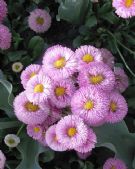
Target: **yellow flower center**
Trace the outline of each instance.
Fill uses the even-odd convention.
[[[17,70],[21,67],[18,65],[16,65],[15,68]]]
[[[14,144],[15,142],[15,140],[13,139],[9,139],[8,142],[10,144]]]
[[[84,105],[84,109],[86,110],[90,110],[93,109],[94,105],[93,101],[87,101]]]
[[[25,104],[25,109],[26,107],[27,111],[31,112],[35,112],[39,110],[39,106],[37,105],[32,104],[34,103],[28,102]]]
[[[38,25],[43,25],[44,23],[44,19],[41,17],[37,17],[36,21]]]
[[[64,67],[66,63],[65,59],[66,58],[62,57],[61,58],[54,62],[54,67],[58,69],[60,69]]]
[[[34,127],[34,132],[37,133],[41,130],[40,129],[39,127]]]
[[[102,75],[98,75],[94,76],[90,76],[90,82],[93,84],[97,84],[101,83],[104,79]]]
[[[55,87],[55,92],[56,96],[63,96],[65,93],[65,88],[63,87],[57,87],[56,89]]]
[[[135,0],[125,0],[125,6],[128,8],[132,6],[134,1]]]
[[[111,102],[110,106],[110,110],[113,112],[116,112],[117,108],[117,104],[115,102]]]
[[[77,132],[76,128],[69,128],[67,134],[68,132],[68,136],[71,137],[75,136]]]
[[[30,78],[34,77],[36,74],[37,73],[33,72],[30,74]]]
[[[41,84],[39,84],[35,86],[34,91],[36,93],[42,93],[44,90],[44,86]]]
[[[94,61],[94,59],[92,55],[88,54],[87,54],[83,56],[82,60],[87,63],[89,63],[93,61]]]
[[[109,169],[117,169],[115,168],[117,167],[113,166]]]

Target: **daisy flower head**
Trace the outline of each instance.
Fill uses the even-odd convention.
[[[21,72],[23,68],[23,64],[20,62],[16,62],[12,64],[12,71],[17,73]]]
[[[0,165],[1,169],[4,169],[5,164],[6,160],[6,158],[2,151],[0,149]]]
[[[67,149],[64,145],[60,143],[57,137],[56,132],[56,125],[52,125],[51,128],[50,126],[46,132],[46,141],[48,146],[55,151],[66,151]]]
[[[37,33],[43,33],[45,32],[50,28],[51,24],[51,17],[49,13],[45,10],[41,9],[35,9],[35,10],[31,12],[29,18],[28,17],[28,22],[30,29],[31,29]]]
[[[91,154],[91,152],[83,153],[81,153],[76,151],[78,157],[83,160],[87,159]]]
[[[132,18],[130,17],[135,16],[135,0],[113,0],[112,5],[116,10],[117,11],[115,11],[118,16],[124,18],[124,19],[128,18]]]
[[[7,5],[5,1],[4,0],[0,0],[0,24],[6,16],[8,11],[7,9]]]
[[[39,140],[42,136],[42,134],[43,130],[41,125],[27,125],[27,134],[31,137],[36,140]]]
[[[80,48],[76,49],[75,53],[76,59],[77,57],[78,66],[78,70],[81,70],[85,68],[89,67],[90,64],[94,62],[101,62],[102,60],[101,54],[100,50],[94,47],[95,46],[92,46],[88,45],[90,46],[84,45],[86,46],[81,46]]]
[[[69,116],[66,116],[60,120],[57,124],[56,129],[56,134],[59,141],[59,142],[69,149],[73,149],[82,145],[85,143],[88,137],[88,128],[81,118],[77,116],[71,115],[67,115]]]
[[[76,70],[76,60],[74,54],[74,52],[70,49],[66,47],[64,47],[60,45],[56,45],[48,49],[45,53],[43,59],[43,64],[44,72],[49,75],[52,79],[57,81],[63,79],[65,79],[72,75]]]
[[[26,124],[34,125],[35,124],[41,124],[47,117],[49,113],[49,109],[47,105],[42,103],[38,104],[34,104],[34,103],[29,101],[26,96],[26,94],[27,93],[23,92],[21,93],[17,96],[16,97],[14,101],[14,108],[16,117],[21,121]]]
[[[73,96],[71,102],[71,109],[73,114],[76,115],[80,116],[85,122],[92,126],[99,126],[103,121],[107,115],[108,114],[109,106],[109,95],[104,92],[94,87],[83,87],[76,91],[76,92]]]
[[[105,163],[103,166],[103,169],[127,169],[127,168],[125,164],[122,160],[115,158],[109,158]]]
[[[114,71],[116,82],[115,83],[115,87],[118,91],[122,93],[123,92],[126,90],[129,84],[128,79],[128,77],[122,68],[118,67],[116,67],[115,66]]]
[[[9,134],[5,136],[4,141],[7,146],[12,148],[17,147],[20,142],[20,139],[17,135],[13,134]]]
[[[42,103],[46,101],[47,101],[47,100],[51,93],[52,89],[52,84],[51,79],[47,76],[41,73],[36,76],[30,79],[27,84],[26,89],[26,94],[28,99],[32,102],[38,104],[38,103]]]
[[[106,118],[106,122],[112,123],[116,123],[122,121],[127,114],[128,110],[128,108],[125,98],[118,92],[112,92],[110,95],[110,104],[109,113]]]
[[[102,63],[91,63],[91,66],[89,67],[85,70],[80,72],[78,78],[79,85],[80,87],[87,86],[94,86],[99,89],[101,89],[105,91],[111,91],[114,87],[115,81],[115,77],[113,72],[106,64]]]
[[[100,50],[102,58],[103,58],[103,62],[106,64],[112,69],[114,68],[114,57],[110,51],[104,48],[101,48]]]
[[[10,48],[11,44],[11,34],[9,28],[1,24],[0,25],[0,49],[5,50]]]

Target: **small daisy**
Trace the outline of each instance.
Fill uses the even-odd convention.
[[[59,121],[56,127],[56,134],[59,141],[59,142],[69,149],[73,149],[82,145],[85,143],[88,137],[88,130],[87,126],[86,126],[81,118],[77,116],[71,115],[67,115],[69,116],[66,116]]]
[[[21,82],[24,88],[26,88],[27,82],[33,77],[38,74],[41,69],[41,66],[36,64],[32,64],[27,67],[26,68],[21,74]]]
[[[60,45],[56,45],[48,49],[45,53],[43,59],[43,64],[44,72],[49,75],[52,79],[57,81],[63,79],[65,79],[72,75],[76,70],[76,60],[74,54],[74,52],[70,49],[66,47],[64,47]]]
[[[46,132],[46,141],[49,147],[55,151],[66,151],[67,149],[64,145],[59,142],[56,134],[56,125],[54,125],[50,127],[49,128]]]
[[[7,5],[5,1],[4,0],[0,0],[0,24],[6,16],[8,11],[7,9]]]
[[[111,91],[114,87],[115,81],[115,77],[113,72],[106,64],[102,63],[91,63],[91,66],[89,67],[85,70],[79,73],[78,79],[79,85],[80,87],[87,86],[94,86],[99,89],[101,89],[105,91]]]
[[[31,137],[36,140],[38,140],[42,137],[42,133],[43,131],[41,125],[27,125],[27,134]]]
[[[20,142],[20,139],[17,135],[13,134],[9,134],[5,136],[4,141],[7,146],[12,148],[17,147]]]
[[[75,55],[77,59],[78,63],[78,69],[81,70],[85,68],[89,67],[90,64],[94,62],[101,62],[102,60],[101,54],[100,50],[94,47],[89,45],[90,46],[84,45],[86,46],[82,46],[75,51]]]
[[[49,13],[45,10],[40,9],[36,9],[30,13],[30,15],[28,19],[28,23],[30,28],[37,33],[43,33],[45,32],[50,28],[51,24],[51,17]]]
[[[30,79],[27,84],[26,89],[26,95],[29,100],[34,103],[39,104],[37,103],[42,103],[46,101],[50,95],[52,90],[52,83],[50,79],[50,78],[45,75],[41,73],[40,74]]]
[[[125,73],[123,69],[119,67],[115,67],[114,70],[115,77],[116,81],[115,84],[115,89],[119,90],[118,91],[122,93],[123,92],[126,90],[129,84],[128,79],[128,77]]]
[[[116,123],[121,121],[126,116],[128,111],[128,107],[125,99],[120,93],[116,92],[112,92],[110,95],[110,106],[109,113],[106,118],[106,121],[110,123]]]
[[[126,19],[127,18],[131,18],[129,17],[135,16],[135,0],[113,0],[112,5],[116,10],[117,11],[115,11],[118,16]]]
[[[114,158],[109,158],[105,163],[103,167],[103,169],[127,169],[126,165],[125,164],[122,160]]]
[[[6,158],[2,151],[0,149],[0,169],[4,169],[6,160]]]
[[[79,158],[83,160],[87,159],[91,154],[91,152],[84,153],[76,152]]]
[[[47,105],[43,104],[34,104],[27,99],[26,94],[27,93],[23,92],[21,93],[15,98],[14,103],[14,107],[15,113],[18,119],[23,122],[23,123],[32,125],[37,124],[41,124],[47,117],[49,113],[49,107],[48,109]]]
[[[20,62],[16,62],[12,64],[12,71],[17,73],[21,72],[23,68],[23,64]]]
[[[73,96],[71,102],[71,109],[74,115],[78,115],[86,121],[89,125],[93,126],[97,126],[101,124],[102,124],[103,120],[104,120],[108,113],[109,107],[109,96],[104,92],[95,88],[96,87],[83,87],[78,90],[77,91]]]

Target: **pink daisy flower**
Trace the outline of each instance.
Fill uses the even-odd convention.
[[[30,13],[30,15],[28,19],[28,23],[30,28],[37,33],[43,33],[45,32],[50,28],[51,24],[51,17],[49,13],[45,10],[40,9],[36,9]]]
[[[0,169],[4,169],[6,158],[2,151],[0,149]]]
[[[79,70],[89,67],[90,64],[94,62],[101,62],[102,60],[101,54],[100,50],[94,47],[89,45],[90,46],[84,45],[86,46],[82,46],[75,51],[75,55],[77,59],[78,63],[78,68]]]
[[[85,143],[88,137],[88,130],[87,126],[86,126],[81,118],[77,116],[71,115],[67,115],[69,116],[66,116],[59,121],[56,127],[56,134],[59,141],[59,142],[69,149],[73,149],[82,145]]]
[[[27,124],[33,125],[38,124],[42,124],[40,123],[44,122],[47,117],[49,113],[49,107],[48,109],[47,105],[43,104],[34,104],[27,99],[26,94],[27,93],[23,92],[21,93],[17,96],[16,97],[14,101],[14,107],[15,113],[18,119],[24,123]]]
[[[104,92],[95,88],[96,87],[81,87],[73,96],[71,102],[71,109],[74,115],[78,115],[86,121],[89,125],[93,126],[97,126],[103,123],[103,121],[107,115],[108,114],[109,106],[109,101],[108,94],[107,94]]]
[[[63,108],[70,105],[72,95],[73,95],[75,91],[75,87],[72,80],[70,79],[64,79],[66,80],[56,81],[54,82],[53,85],[52,93],[51,98],[52,103],[56,105],[57,107],[62,108]]]
[[[105,163],[103,166],[103,169],[127,169],[127,168],[125,164],[122,160],[114,158],[109,158]]]
[[[26,88],[27,82],[33,77],[38,74],[41,69],[41,66],[36,64],[32,64],[27,67],[26,68],[21,74],[21,82],[24,88]]]
[[[50,79],[50,78],[45,75],[41,73],[40,74],[30,79],[27,84],[26,89],[26,93],[27,97],[30,101],[34,103],[38,103],[45,102],[47,100],[51,93],[52,89],[52,83]]]
[[[56,125],[54,125],[50,127],[49,128],[46,132],[46,141],[49,147],[55,151],[66,151],[67,149],[64,145],[60,143],[57,137],[56,132]]]
[[[103,62],[106,64],[112,69],[114,68],[114,57],[110,51],[104,48],[101,48],[100,50],[102,58],[103,58]]]
[[[31,137],[36,140],[39,140],[42,136],[43,129],[42,129],[41,125],[27,125],[27,134]]]
[[[76,152],[79,158],[83,160],[87,159],[91,154],[91,152],[84,153]]]
[[[5,1],[4,0],[0,0],[0,21],[1,23],[6,16],[8,11],[7,10],[7,5]]]
[[[115,89],[119,90],[118,91],[122,93],[123,92],[126,90],[129,84],[128,79],[128,77],[125,73],[123,69],[119,67],[115,67],[114,70],[115,77],[116,81],[115,84]]]
[[[49,75],[52,79],[57,81],[63,79],[65,79],[72,75],[76,70],[76,60],[74,54],[74,52],[70,49],[66,47],[64,47],[60,45],[56,45],[48,49],[45,53],[43,59],[43,64],[44,72]]]
[[[97,142],[96,136],[92,129],[89,128],[88,135],[88,137],[85,143],[82,145],[74,149],[77,151],[81,153],[86,153],[91,152],[94,147],[95,149],[95,145]]]
[[[112,92],[110,95],[110,106],[109,113],[106,118],[106,121],[110,123],[116,123],[121,121],[126,116],[128,111],[128,107],[125,99],[120,93],[116,92]]]
[[[112,5],[116,10],[117,11],[115,11],[118,16],[124,18],[129,18],[133,16],[135,16],[135,0],[113,0]]]
[[[85,70],[80,72],[78,78],[79,85],[80,87],[87,86],[94,86],[99,89],[101,89],[105,91],[111,91],[114,87],[115,81],[115,77],[113,72],[106,64],[102,63],[91,63],[91,66],[89,67]]]
[[[0,47],[2,50],[6,50],[6,49],[10,48],[11,44],[11,34],[9,28],[1,24],[0,25]]]

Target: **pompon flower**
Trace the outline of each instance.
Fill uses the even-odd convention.
[[[81,153],[86,153],[91,152],[94,147],[95,149],[95,144],[97,143],[97,139],[95,134],[92,129],[89,128],[88,133],[88,137],[85,143],[82,145],[74,149],[77,151]]]
[[[46,104],[41,104],[43,103],[38,104],[35,104],[31,102],[27,99],[26,94],[27,93],[23,92],[21,93],[17,96],[16,97],[14,101],[14,107],[15,113],[18,119],[23,122],[23,123],[32,125],[37,124],[41,124],[47,117],[49,113],[49,109]]]
[[[2,50],[6,50],[6,49],[10,48],[11,44],[11,34],[9,28],[1,24],[0,25],[0,47]]]
[[[0,168],[3,169],[4,169],[5,164],[6,160],[6,158],[2,151],[0,149]]]
[[[41,69],[41,66],[36,64],[32,64],[27,67],[26,68],[21,74],[21,82],[24,88],[26,88],[27,82],[33,77],[38,74]]]
[[[91,66],[87,68],[87,69],[80,72],[78,78],[79,85],[80,87],[87,86],[94,86],[99,89],[101,89],[105,91],[111,91],[114,87],[115,81],[115,77],[113,72],[106,64],[102,63],[91,63]]]
[[[113,0],[112,5],[116,10],[117,11],[115,11],[118,16],[126,19],[127,18],[132,18],[130,17],[135,16],[135,0]]]
[[[122,160],[115,158],[109,158],[105,163],[103,166],[103,169],[127,169],[127,168],[125,164]]]
[[[66,116],[59,121],[56,127],[56,134],[59,142],[69,149],[73,149],[82,145],[85,143],[88,137],[88,128],[81,118],[77,116],[71,115],[67,115],[69,116]]]
[[[17,147],[20,142],[20,139],[17,135],[13,134],[9,134],[5,136],[4,141],[7,146],[12,148]]]
[[[103,62],[106,64],[112,69],[114,68],[114,57],[110,51],[104,48],[101,48],[100,50],[102,58],[103,58]]]
[[[51,24],[51,17],[49,13],[45,10],[40,9],[36,9],[30,13],[30,15],[28,19],[28,23],[30,28],[37,33],[43,33],[45,32],[50,28]]]
[[[121,121],[126,116],[128,111],[128,107],[125,99],[119,92],[112,92],[110,95],[110,106],[109,113],[106,118],[106,121],[110,123],[116,123]]]
[[[75,87],[73,81],[70,79],[66,79],[64,80],[58,81],[54,81],[53,84],[52,94],[50,98],[53,104],[57,106],[59,108],[63,108],[70,105],[72,95],[73,95],[75,91]]]
[[[29,100],[35,104],[42,103],[46,101],[50,95],[52,90],[52,83],[49,77],[41,73],[36,76],[30,79],[27,84],[26,89],[26,95]]]
[[[66,47],[64,47],[60,45],[56,45],[48,49],[45,53],[43,59],[43,68],[45,73],[49,75],[52,79],[57,81],[63,79],[65,79],[72,75],[76,70],[76,60],[74,54],[74,52],[70,49]]]
[[[52,149],[56,151],[66,151],[67,149],[64,145],[59,142],[56,134],[56,125],[54,125],[50,127],[49,128],[46,132],[46,141],[48,146]]]
[[[20,62],[16,62],[12,64],[12,71],[17,73],[21,72],[23,68],[23,64]]]
[[[128,77],[125,73],[123,69],[119,67],[115,67],[114,70],[115,77],[116,81],[115,84],[115,89],[119,90],[118,91],[122,93],[123,92],[126,90],[129,84],[128,79]]]
[[[75,51],[75,55],[77,59],[78,63],[78,68],[79,70],[89,67],[90,64],[94,62],[101,62],[102,60],[101,54],[100,50],[94,47],[95,46],[92,46],[88,45],[90,46],[84,45],[86,46],[82,46]]]
[[[76,92],[73,96],[71,102],[71,109],[74,115],[78,115],[85,120],[85,122],[92,126],[99,126],[103,121],[107,115],[108,114],[109,106],[109,95],[104,92],[95,88],[96,87],[83,87],[76,91]]]
[[[83,160],[87,159],[91,154],[91,152],[85,153],[76,152],[78,157]]]
[[[7,10],[7,5],[5,1],[4,0],[0,0],[0,24],[6,16],[8,11]]]
[[[41,125],[27,125],[27,134],[34,139],[37,140],[41,139],[43,130]]]

